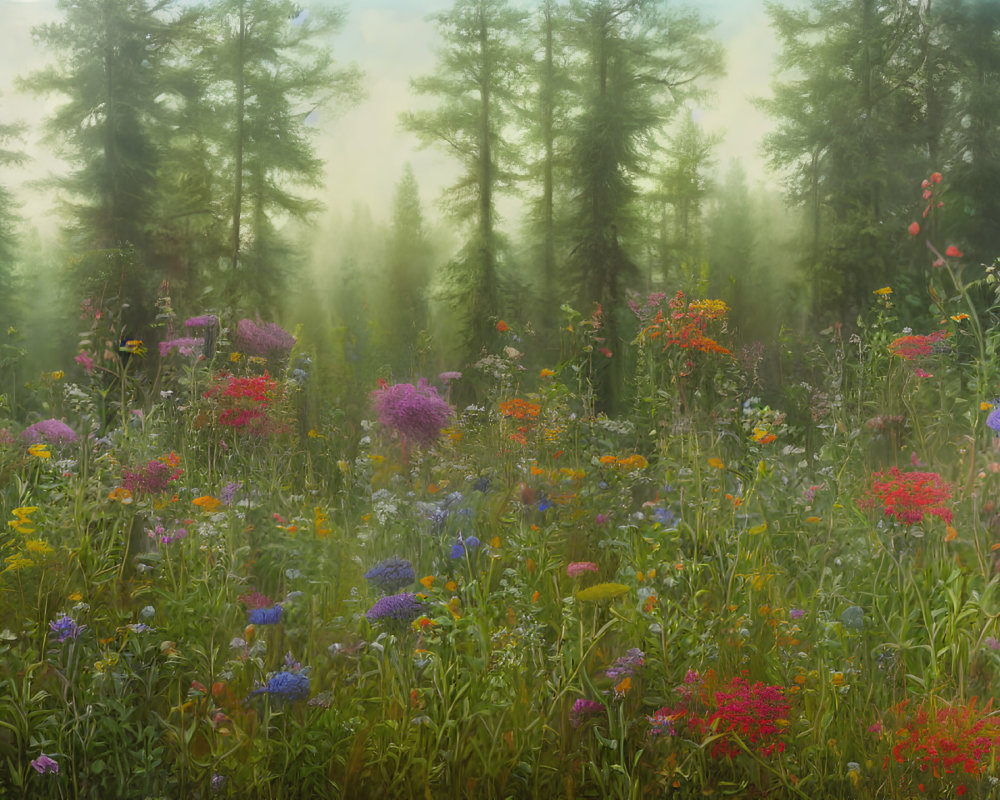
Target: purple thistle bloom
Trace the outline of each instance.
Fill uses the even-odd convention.
[[[74,430],[62,421],[53,418],[35,423],[24,430],[21,434],[21,438],[31,444],[42,442],[50,444],[69,443],[76,442],[78,437]]]
[[[424,610],[423,603],[412,593],[403,592],[398,594],[383,596],[364,614],[369,622],[393,622],[407,624],[418,617]]]
[[[159,350],[161,358],[169,355],[172,350],[176,349],[179,354],[186,357],[192,355],[202,347],[203,343],[203,339],[190,337],[182,337],[164,341],[159,343]]]
[[[409,560],[393,558],[381,562],[366,572],[364,577],[376,588],[386,593],[394,593],[404,587],[413,583],[415,579],[415,571]]]
[[[217,327],[219,323],[217,315],[207,314],[205,315],[197,316],[190,318],[185,321],[185,326],[189,328],[196,328],[196,329]]]
[[[41,752],[38,758],[30,761],[30,766],[40,774],[50,773],[55,774],[59,774],[59,764],[52,758]]]
[[[50,622],[50,629],[57,634],[57,638],[58,642],[62,643],[69,639],[76,639],[86,627],[78,625],[71,617],[64,615],[57,620]]]
[[[243,483],[238,481],[233,482],[229,482],[221,489],[219,497],[223,504],[227,506],[231,505],[237,492],[242,488]]]
[[[794,608],[789,611],[789,615],[791,619],[796,620],[802,619],[805,615],[806,611],[802,609]]]
[[[612,666],[606,670],[606,676],[613,680],[618,681],[624,678],[633,676],[639,668],[643,666],[644,662],[644,652],[637,648],[630,648],[625,655],[617,659]]]
[[[295,337],[273,322],[258,325],[248,319],[243,319],[238,322],[236,337],[238,344],[244,352],[254,355],[280,357],[287,355],[295,344]]]
[[[277,604],[269,608],[258,608],[249,610],[248,615],[250,624],[259,625],[269,625],[280,624],[282,617],[282,608],[280,604]]]
[[[578,728],[590,717],[607,712],[605,707],[602,703],[582,698],[580,698],[575,701],[570,713],[570,723],[574,728]]]
[[[437,390],[429,385],[425,378],[421,378],[416,386],[406,383],[387,385],[371,393],[371,402],[381,424],[408,438],[411,438],[422,444],[430,444],[438,438],[442,429],[453,412],[448,403],[438,395]]]
[[[1000,404],[998,407],[994,408],[987,417],[986,421],[986,425],[993,430],[1000,433]]]

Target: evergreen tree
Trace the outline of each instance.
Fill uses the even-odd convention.
[[[211,90],[211,101],[225,121],[216,147],[226,179],[225,210],[229,222],[229,294],[243,310],[275,313],[283,270],[289,252],[278,234],[276,226],[279,217],[306,218],[318,209],[318,202],[291,191],[293,185],[318,186],[322,179],[322,164],[310,139],[307,121],[311,113],[335,100],[342,104],[358,100],[360,75],[356,68],[336,68],[324,40],[341,27],[343,12],[333,10],[318,14],[300,8],[289,0],[221,0],[211,9],[219,39],[209,53],[216,80]]]
[[[526,14],[511,7],[507,0],[457,0],[451,10],[434,17],[443,44],[436,73],[412,81],[413,91],[437,99],[437,108],[403,115],[404,126],[418,135],[424,145],[434,144],[445,147],[464,165],[461,179],[448,190],[447,205],[455,217],[471,229],[463,250],[443,276],[443,290],[466,332],[467,356],[472,357],[491,340],[499,310],[498,274],[501,261],[501,238],[496,228],[495,195],[513,182],[517,155],[509,140],[507,127],[525,54],[516,42]]]
[[[647,150],[654,144],[656,136],[685,99],[698,94],[698,80],[722,73],[721,49],[706,36],[710,27],[695,13],[668,10],[659,0],[574,0],[572,4],[572,34],[579,62],[575,71],[579,76],[576,89],[580,111],[572,126],[571,183],[574,193],[574,242],[569,265],[579,287],[577,302],[584,308],[598,302],[604,310],[604,335],[612,352],[619,349],[618,321],[627,281],[636,279],[635,257],[628,250],[636,248],[634,201],[638,195],[637,178],[647,171]],[[598,395],[603,405],[613,411],[623,378],[620,357],[599,374]]]
[[[898,259],[885,228],[904,230],[905,209],[912,204],[914,177],[925,173],[929,130],[924,128],[925,98],[921,96],[922,31],[918,4],[876,0],[814,0],[808,9],[794,10],[770,3],[768,9],[782,46],[780,65],[793,76],[774,85],[774,98],[761,104],[778,121],[778,128],[765,142],[771,165],[787,174],[791,199],[809,206],[811,222],[809,276],[814,288],[814,312],[825,314],[852,315],[869,298],[873,287],[885,282]]]
[[[4,185],[0,183],[0,319],[5,321],[0,337],[5,336],[7,327],[12,325],[16,319],[17,301],[15,270],[15,261],[17,249],[17,227],[19,220],[17,204],[10,190]],[[19,150],[11,149],[10,145],[20,140],[23,135],[23,125],[3,124],[0,128],[0,168],[21,164],[25,157]]]
[[[48,122],[50,138],[73,166],[72,174],[58,180],[57,185],[68,193],[74,245],[85,254],[77,259],[69,277],[76,287],[121,304],[123,329],[141,336],[153,315],[153,293],[161,277],[152,242],[153,212],[159,156],[155,133],[167,100],[161,79],[164,59],[173,42],[175,29],[168,16],[169,0],[156,3],[140,0],[59,0],[65,20],[35,29],[36,37],[53,52],[58,64],[29,76],[23,83],[33,92],[58,94],[66,98]]]

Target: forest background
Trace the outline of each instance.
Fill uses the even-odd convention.
[[[597,389],[603,408],[613,412],[628,391],[628,350],[641,322],[628,304],[655,291],[717,297],[730,304],[730,329],[748,349],[763,343],[771,386],[786,382],[796,358],[790,343],[832,325],[849,327],[889,281],[909,306],[897,310],[904,325],[934,319],[927,296],[929,231],[909,232],[921,215],[918,179],[940,169],[948,175],[948,195],[938,219],[972,262],[989,262],[999,250],[1000,5],[986,0],[832,0],[780,3],[722,0],[685,7],[649,0],[546,2],[365,3],[363,7],[224,0],[207,4],[118,0],[0,5],[5,32],[0,171],[0,380],[15,412],[28,373],[66,363],[79,348],[80,315],[106,309],[122,338],[164,339],[164,298],[182,313],[216,312],[226,320],[248,315],[295,325],[333,399],[364,398],[377,377],[405,378],[465,366],[495,344],[500,320],[527,324],[529,360],[546,364],[559,349],[559,327],[601,308],[606,316]]]

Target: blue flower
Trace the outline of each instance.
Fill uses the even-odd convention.
[[[385,593],[394,593],[415,581],[415,571],[409,560],[393,558],[381,562],[366,572],[364,577],[376,588],[381,590]]]
[[[280,623],[282,618],[282,608],[279,604],[269,608],[260,608],[249,610],[249,623],[256,625],[268,625]]]
[[[1000,433],[1000,405],[999,405],[991,411],[986,420],[986,425],[993,430]],[[1000,403],[1000,401],[994,404]]]
[[[457,559],[463,557],[467,551],[478,549],[481,545],[481,541],[474,535],[464,539],[460,537],[453,545],[450,554],[451,559]]]
[[[366,612],[365,617],[372,623],[380,621],[387,622],[399,622],[408,623],[417,618],[423,611],[424,607],[414,594],[405,592],[398,594],[383,596]]]
[[[75,639],[87,627],[78,625],[71,617],[64,615],[57,620],[50,622],[50,627],[53,632],[57,634],[57,639],[60,643],[64,642],[68,639]]]
[[[272,695],[278,702],[292,703],[307,699],[310,691],[310,684],[308,676],[303,672],[296,672],[282,671],[273,675],[265,686],[258,689],[251,693],[250,697],[265,693]]]

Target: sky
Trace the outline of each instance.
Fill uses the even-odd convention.
[[[347,0],[347,19],[333,46],[338,63],[356,63],[364,72],[365,100],[340,115],[322,111],[315,121],[317,149],[327,164],[326,186],[321,196],[332,214],[350,214],[355,205],[367,205],[375,219],[388,217],[393,192],[407,162],[413,165],[424,205],[433,217],[435,204],[458,170],[453,160],[437,149],[419,149],[416,137],[399,129],[399,113],[416,108],[421,101],[410,93],[410,78],[431,72],[435,63],[436,32],[427,15],[450,8],[451,0]],[[713,84],[715,100],[695,112],[706,131],[724,137],[716,153],[720,171],[724,171],[732,158],[740,158],[752,183],[767,179],[758,146],[772,123],[752,104],[751,97],[768,95],[774,64],[775,43],[761,0],[695,0],[691,5],[718,24],[715,34],[726,46],[727,76]],[[55,0],[0,0],[0,30],[4,31],[0,59],[0,123],[22,122],[30,127],[23,148],[31,160],[24,168],[0,170],[0,181],[23,200],[22,214],[43,230],[55,220],[52,195],[33,186],[33,182],[58,170],[58,164],[42,141],[39,126],[58,98],[37,98],[17,91],[16,78],[52,63],[50,54],[32,42],[32,27],[60,19]]]

